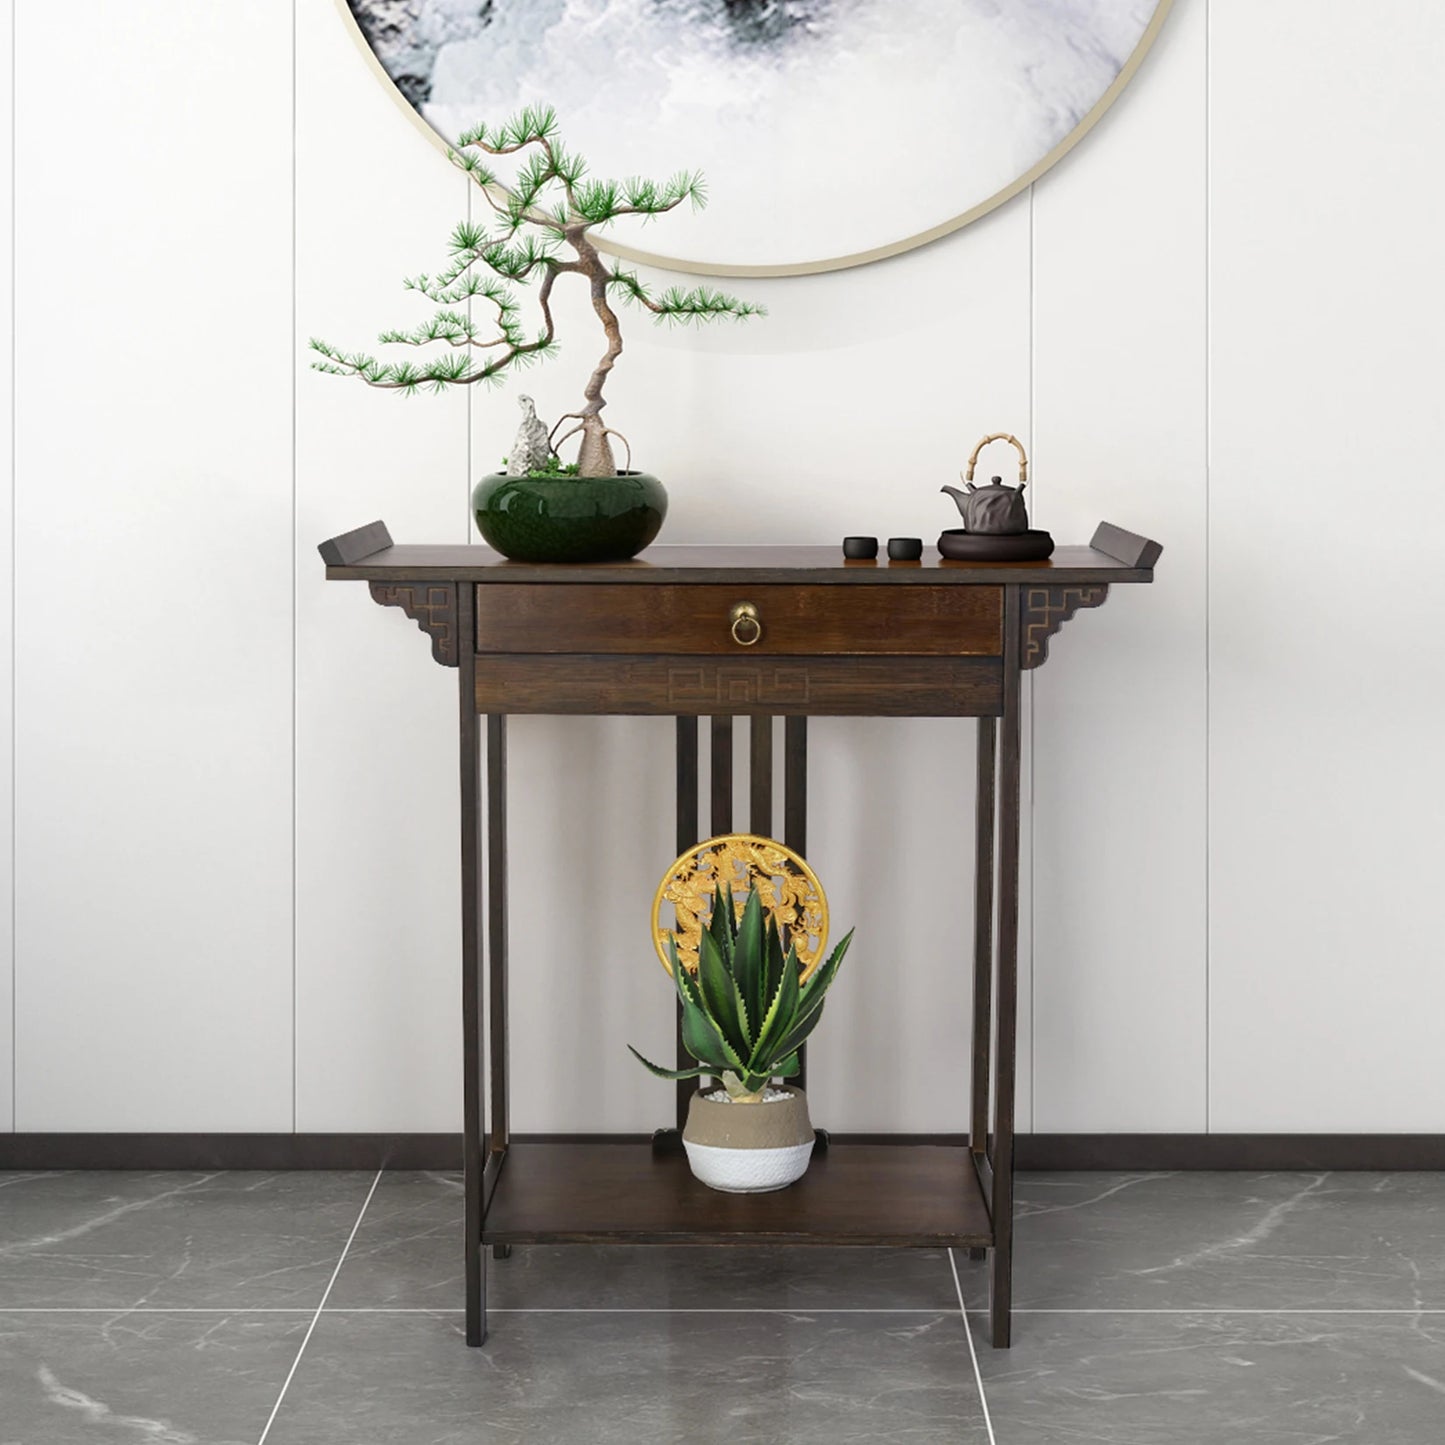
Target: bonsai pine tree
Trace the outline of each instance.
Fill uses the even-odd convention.
[[[686,201],[699,208],[706,202],[701,174],[682,171],[666,182],[635,178],[620,181],[590,178],[585,160],[563,148],[551,107],[529,107],[499,128],[480,125],[463,134],[449,157],[473,179],[492,212],[491,225],[458,224],[450,239],[451,262],[437,275],[422,274],[403,283],[439,307],[430,320],[411,331],[383,331],[379,342],[417,348],[439,343],[450,349],[418,361],[382,361],[364,353],[344,351],[314,337],[309,344],[323,358],[313,363],[317,370],[359,378],[371,387],[402,392],[500,382],[508,370],[537,362],[557,350],[550,297],[558,277],[575,273],[585,279],[607,346],[584,390],[582,408],[561,418],[550,434],[553,447],[580,430],[582,437],[577,470],[581,476],[610,476],[617,470],[608,435],[618,436],[602,423],[605,383],[624,347],[613,298],[645,308],[659,321],[688,322],[761,314],[762,308],[705,286],[667,289],[656,295],[636,274],[601,255],[590,233],[623,216],[660,216]],[[540,330],[526,329],[514,287],[539,280]],[[524,155],[509,182],[500,178],[490,165],[491,158]],[[484,326],[471,315],[475,302],[489,312]],[[577,424],[560,439],[555,432],[568,420]]]

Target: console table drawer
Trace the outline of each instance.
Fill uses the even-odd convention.
[[[477,586],[476,648],[479,653],[542,653],[794,656],[883,655],[998,656],[1002,650],[1002,588],[985,586],[698,585],[498,584]]]

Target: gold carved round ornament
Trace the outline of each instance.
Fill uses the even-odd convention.
[[[775,840],[751,834],[731,834],[714,837],[690,847],[669,867],[655,895],[652,912],[654,944],[665,969],[672,973],[667,951],[668,937],[675,938],[679,959],[691,974],[697,971],[700,933],[709,923],[718,886],[730,886],[735,908],[740,916],[749,893],[756,890],[764,907],[790,935],[801,966],[800,983],[807,980],[824,956],[828,927],[827,901],[818,879],[801,856]],[[675,916],[670,927],[663,917],[669,904]]]

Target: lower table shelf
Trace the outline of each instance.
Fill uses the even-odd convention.
[[[765,1194],[734,1195],[713,1191],[695,1180],[682,1153],[655,1153],[647,1143],[516,1143],[508,1147],[483,1224],[482,1241],[487,1244],[577,1243],[858,1245],[931,1247],[992,1245],[989,1214],[968,1150],[957,1146],[840,1144],[816,1151],[806,1176],[787,1189]]]

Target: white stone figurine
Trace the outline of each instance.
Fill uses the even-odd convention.
[[[545,471],[551,454],[548,429],[536,414],[533,399],[525,394],[517,396],[523,413],[523,418],[508,458],[505,474],[510,477],[526,476],[531,471]]]

